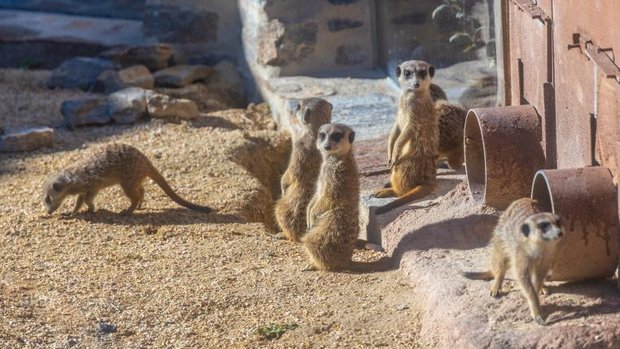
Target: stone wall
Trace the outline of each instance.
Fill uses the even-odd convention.
[[[239,6],[243,27],[242,35],[246,60],[252,71],[264,77],[325,74],[330,72],[373,67],[374,58],[373,43],[374,22],[371,10],[371,0],[329,0],[313,1],[267,0],[262,1],[250,0],[239,0]]]
[[[237,1],[233,0],[146,0],[143,24],[143,29],[146,39],[151,42],[159,42],[175,44],[175,59],[181,62],[200,63],[207,63],[211,64],[223,59],[235,60],[241,53],[241,27],[237,5]]]

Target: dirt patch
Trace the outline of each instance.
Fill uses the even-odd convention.
[[[419,347],[420,321],[417,304],[407,280],[385,260],[385,253],[355,251],[356,271],[345,273],[309,273],[300,271],[308,261],[300,246],[273,239],[264,224],[271,208],[282,164],[275,164],[286,157],[288,138],[285,134],[253,126],[251,113],[245,111],[217,121],[232,124],[231,128],[183,123],[171,124],[156,120],[131,126],[110,125],[69,131],[57,128],[56,147],[35,152],[0,155],[0,347],[162,348],[169,347],[215,348],[220,347]],[[180,208],[150,181],[146,182],[144,207],[129,218],[117,215],[130,204],[118,188],[104,189],[95,200],[97,211],[92,215],[81,213],[73,216],[45,215],[40,200],[41,185],[47,176],[80,157],[83,148],[110,141],[123,141],[141,149],[181,195],[189,200],[214,207],[217,212],[207,215]],[[42,98],[54,104],[53,93],[71,93],[66,91],[32,94],[24,87],[23,95],[36,100],[20,100],[28,125],[46,125],[49,115],[34,111],[45,110]],[[281,327],[296,323],[279,340],[269,341],[258,333],[258,328]],[[0,72],[0,76],[14,75],[31,80],[35,90],[44,74],[40,72]],[[2,86],[19,82],[11,80],[0,83],[0,89],[18,91],[15,86]],[[18,126],[22,123],[3,113],[3,118]],[[73,201],[69,201],[59,211],[70,211]],[[2,106],[16,111],[16,106]]]

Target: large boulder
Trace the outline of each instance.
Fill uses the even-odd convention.
[[[6,152],[29,151],[36,150],[45,147],[51,147],[53,144],[54,129],[47,127],[41,127],[39,128],[30,128],[17,131],[10,133],[2,134],[0,137],[0,152]]]
[[[66,126],[70,128],[77,126],[100,125],[107,124],[111,122],[108,103],[106,98],[102,97],[83,97],[77,99],[67,100],[62,103],[61,110]]]
[[[155,81],[157,86],[166,87],[184,87],[196,81],[204,80],[210,77],[213,73],[214,69],[210,67],[202,65],[178,65],[158,71],[154,74]]]
[[[159,118],[172,120],[185,119],[194,119],[199,117],[199,113],[198,106],[193,101],[185,99],[175,99],[163,94],[153,94],[147,96],[147,107],[149,116],[155,118]]]
[[[164,69],[168,66],[173,54],[173,50],[171,46],[166,44],[156,44],[154,45],[149,45],[125,47],[123,46],[113,48],[104,52],[99,55],[101,57],[115,62],[125,67],[136,65],[145,65],[149,70],[154,71]]]
[[[154,78],[146,66],[142,65],[136,65],[118,71],[110,70],[105,71],[99,75],[93,89],[96,92],[102,92],[107,94],[129,87],[138,87],[146,89],[152,89],[154,86]]]
[[[59,67],[54,70],[46,84],[50,88],[59,88],[89,90],[93,87],[99,76],[104,71],[113,69],[116,67],[114,63],[103,59],[84,57],[77,57],[63,62]]]
[[[115,92],[108,96],[109,115],[114,122],[122,124],[130,124],[145,118],[148,116],[147,109],[147,96],[154,95],[155,93],[151,91],[136,87],[130,87],[125,89]]]

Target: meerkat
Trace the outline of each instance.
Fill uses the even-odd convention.
[[[536,202],[528,198],[522,198],[513,202],[500,217],[497,225],[494,230],[490,244],[491,250],[491,270],[484,272],[465,272],[464,276],[471,279],[488,280],[494,279],[490,293],[491,297],[498,297],[501,292],[501,288],[506,271],[511,266],[517,282],[529,305],[531,316],[536,323],[544,325],[546,321],[542,318],[540,308],[539,293],[548,294],[547,290],[544,286],[544,278],[548,275],[553,263],[558,244],[563,235],[559,216],[546,212],[540,212]]]
[[[281,179],[281,190],[282,196],[276,204],[275,209],[276,220],[282,231],[281,237],[296,242],[306,233],[306,211],[308,204],[314,193],[315,186],[319,173],[322,158],[316,143],[319,127],[331,122],[332,104],[320,98],[310,98],[299,101],[296,106],[296,119],[301,126],[301,134],[293,133],[293,147],[288,167]]]
[[[447,100],[436,100],[435,107],[438,116],[439,128],[439,141],[438,148],[439,160],[446,160],[449,168],[454,170],[458,170],[463,166],[464,158],[464,152],[463,139],[465,120],[467,112],[462,106],[448,102]]]
[[[450,103],[444,90],[438,85],[431,83],[431,97],[435,103],[436,112],[438,116],[439,128],[439,144],[438,146],[439,160],[445,160],[450,169],[458,170],[462,167],[464,159],[463,137],[464,127],[467,110],[459,104]]]
[[[434,67],[423,61],[412,60],[403,63],[397,67],[396,72],[402,91],[399,99],[396,119],[389,137],[388,154],[388,163],[391,170],[390,187],[376,190],[373,196],[381,198],[399,195],[398,199],[377,209],[376,213],[383,213],[412,200],[425,196],[434,190],[435,184],[438,155],[439,132],[437,115],[434,102],[431,96],[431,82],[434,75]]]
[[[164,178],[144,154],[134,147],[126,144],[112,143],[97,148],[90,154],[82,160],[64,169],[57,174],[48,178],[44,186],[43,198],[48,214],[52,214],[62,203],[67,196],[77,195],[77,200],[73,212],[79,211],[83,204],[87,205],[89,214],[94,212],[95,207],[93,201],[98,192],[104,188],[119,184],[131,202],[130,206],[121,213],[130,214],[141,205],[144,195],[142,183],[145,177],[149,177],[158,184],[169,197],[178,204],[193,210],[209,213],[212,209],[206,206],[200,206],[189,202],[177,195]]]
[[[307,215],[307,233],[300,239],[313,263],[304,270],[340,270],[345,269],[350,265],[354,247],[359,231],[359,182],[357,166],[354,158],[352,146],[355,135],[354,131],[346,125],[333,123],[322,126],[319,130],[319,137],[317,144],[323,159],[317,183],[316,190],[308,206]]]

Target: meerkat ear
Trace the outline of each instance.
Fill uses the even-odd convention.
[[[304,122],[308,123],[311,115],[311,111],[310,108],[305,108],[307,109],[304,109],[302,116]]]
[[[521,231],[524,236],[527,237],[529,236],[530,230],[530,226],[527,224],[523,224],[521,227]]]
[[[355,138],[355,133],[356,132],[352,131],[351,132],[349,135],[349,143],[351,143],[352,144]]]
[[[429,75],[432,79],[434,76],[435,70],[434,66],[430,65],[428,69]]]
[[[328,103],[330,114],[333,110],[333,105],[331,103],[327,102],[327,105]]]
[[[400,66],[396,66],[396,71],[395,69],[397,79],[399,76],[400,78],[401,72],[401,68]]]

